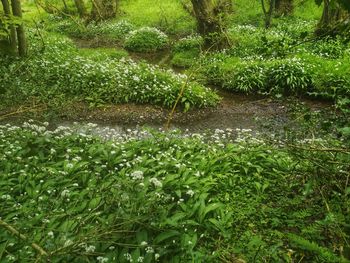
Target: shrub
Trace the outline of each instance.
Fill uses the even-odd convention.
[[[292,58],[294,59],[289,59],[273,61],[271,65],[268,65],[268,69],[267,76],[268,81],[267,85],[271,87],[269,92],[281,92],[285,94],[306,94],[311,88],[313,84],[310,70],[302,60],[296,58]]]
[[[169,44],[169,40],[166,34],[155,28],[148,27],[144,27],[137,30],[131,31],[127,36],[124,43],[125,48],[131,51],[138,52],[154,52],[165,48]]]
[[[234,74],[230,75],[227,81],[223,86],[224,88],[233,89],[240,92],[248,93],[257,92],[255,91],[261,92],[266,89],[267,78],[266,73],[263,67],[258,63],[254,63],[240,64],[234,69]]]
[[[350,59],[345,57],[341,59],[327,59],[316,56],[302,55],[304,59],[308,64],[312,65],[313,69],[312,75],[313,77],[314,89],[311,95],[314,96],[329,99],[335,100],[339,97],[350,97],[350,75],[348,74],[350,66]]]
[[[220,85],[223,88],[235,91],[249,93],[262,93],[283,94],[287,95],[304,94],[312,88],[313,84],[311,73],[311,69],[300,59],[283,59],[261,60],[254,61],[237,59],[239,58],[225,58],[225,56],[216,55],[208,61],[207,59],[201,62],[201,76],[209,81],[210,84]]]

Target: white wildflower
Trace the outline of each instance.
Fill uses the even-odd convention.
[[[132,179],[137,180],[142,180],[144,178],[143,173],[142,171],[135,171],[131,173],[130,176]]]
[[[54,234],[53,231],[50,231],[50,233],[49,231],[47,235],[51,238],[54,238]]]
[[[106,257],[98,256],[97,259],[98,262],[103,263],[108,262],[109,259]]]
[[[88,246],[85,248],[85,251],[89,253],[93,253],[95,251],[96,247],[92,245]]]
[[[151,183],[156,187],[162,187],[162,183],[156,178],[154,177],[150,179],[149,182]]]

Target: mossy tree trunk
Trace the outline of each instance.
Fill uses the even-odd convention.
[[[19,56],[26,56],[27,52],[27,47],[25,34],[24,27],[23,23],[17,25],[16,28],[17,37],[18,51]],[[20,0],[11,0],[12,10],[12,14],[17,17],[21,19],[22,19],[22,12]]]
[[[277,16],[287,16],[292,14],[294,10],[294,7],[293,0],[276,0],[275,5],[275,11]]]
[[[106,20],[110,19],[115,18],[117,10],[117,0],[92,0],[91,20],[98,21]]]
[[[82,18],[86,17],[87,13],[87,10],[85,4],[83,0],[74,0],[75,5],[77,9],[79,16]]]
[[[198,33],[204,37],[205,43],[206,48],[212,48],[219,49],[225,47],[228,43],[224,33],[225,31],[225,26],[224,17],[227,12],[228,8],[232,8],[232,4],[230,0],[226,0],[218,1],[214,2],[213,0],[191,0],[193,8],[193,13],[197,21]]]
[[[17,40],[16,35],[16,31],[15,26],[11,25],[10,28],[8,43],[9,48],[11,53],[15,53]],[[4,14],[8,17],[10,17],[12,13],[11,12],[11,8],[10,4],[8,0],[1,0],[3,6]]]
[[[344,29],[349,29],[349,25],[350,13],[345,9],[343,7],[339,2],[332,0],[323,0],[323,5],[324,3],[322,16],[318,24],[316,31],[316,35],[336,35],[340,33]]]

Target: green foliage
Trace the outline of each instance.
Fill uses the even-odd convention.
[[[123,20],[117,21],[105,21],[97,23],[92,22],[86,25],[84,21],[77,18],[65,17],[54,15],[50,15],[46,24],[46,30],[59,33],[63,33],[69,36],[82,39],[101,38],[117,41],[123,41],[126,34],[127,34],[134,29],[133,25],[127,21]]]
[[[110,103],[123,103],[130,102],[156,104],[169,108],[173,106],[182,88],[186,82],[186,76],[180,75],[146,64],[138,64],[130,60],[119,60],[111,56],[94,55],[94,53],[78,52],[68,39],[60,37],[54,37],[47,35],[46,38],[49,42],[44,53],[39,56],[34,56],[23,64],[21,60],[12,61],[2,57],[0,72],[6,77],[0,80],[1,85],[7,88],[8,92],[4,95],[16,98],[23,98],[36,97],[49,104],[53,97],[58,97],[83,100],[94,105]],[[194,82],[189,82],[185,88],[179,105],[188,110],[193,107],[204,107],[213,106],[218,103],[219,97],[212,91]],[[20,67],[21,71],[13,75],[9,68],[15,70]]]
[[[189,34],[195,30],[195,22],[192,16],[187,13],[182,6],[180,1],[166,0],[135,0],[131,1],[125,0],[120,1],[121,18],[129,21],[139,27],[155,27],[160,29],[168,34],[183,35]]]
[[[344,259],[342,259],[333,253],[333,252],[326,248],[322,247],[317,244],[313,242],[311,242],[297,235],[293,234],[288,234],[288,237],[293,244],[299,247],[308,252],[313,253],[316,257],[318,262],[330,262],[328,263],[335,262],[349,262],[348,260]]]
[[[225,54],[221,55],[220,54],[208,60],[205,59],[201,64],[202,66],[202,76],[207,78],[209,83],[218,84],[227,89],[240,92],[250,93],[254,92],[256,93],[289,94],[300,94],[305,93],[312,88],[312,80],[310,70],[302,60],[298,59],[280,59],[253,61],[242,60],[235,58],[225,58]]]
[[[180,67],[184,68],[189,67],[195,62],[195,59],[199,57],[201,52],[201,47],[203,44],[203,39],[199,36],[195,35],[179,39],[175,44],[172,51],[173,55],[171,62],[174,66]]]
[[[10,31],[10,27],[18,25],[22,23],[22,19],[11,15],[10,16],[6,15],[1,11],[0,12],[0,39],[5,37],[5,38],[9,36]]]
[[[308,48],[312,53],[318,56],[332,59],[343,58],[346,54],[348,47],[347,43],[344,43],[344,40],[339,37],[334,39],[330,38],[326,38],[311,44]]]
[[[22,241],[5,230],[0,232],[0,244],[4,250],[0,255],[2,260],[22,258],[27,262],[35,261],[36,255],[29,242],[35,242],[48,252],[55,261],[80,262],[105,260],[123,262],[138,261],[142,257],[145,262],[212,262],[242,258],[249,262],[262,262],[297,261],[303,258],[309,262],[336,258],[338,252],[330,252],[333,248],[341,248],[348,240],[347,233],[349,196],[343,187],[350,162],[347,149],[335,155],[325,149],[339,147],[339,141],[315,139],[296,142],[304,151],[270,145],[260,138],[252,136],[249,130],[238,130],[235,140],[231,130],[223,131],[219,130],[208,136],[198,135],[188,136],[175,132],[168,134],[149,131],[133,131],[123,136],[91,124],[74,129],[66,127],[48,130],[48,123],[40,126],[30,121],[21,127],[8,125],[0,126],[0,191],[2,219],[28,237],[29,241]],[[104,139],[91,135],[92,132],[112,135]],[[298,234],[298,238],[290,234],[291,230]],[[318,169],[321,164],[325,166],[323,170]]]
[[[139,29],[132,31],[126,36],[125,40],[124,45],[126,49],[135,52],[154,52],[165,48],[169,45],[169,40],[166,34],[155,28],[144,27]]]
[[[348,73],[350,48],[349,43],[343,37],[320,39],[312,39],[315,22],[302,20],[294,18],[280,20],[281,23],[268,30],[250,25],[235,25],[230,28],[228,34],[233,44],[232,47],[220,53],[205,55],[199,65],[195,63],[194,67],[201,67],[201,73],[198,78],[206,80],[206,83],[217,85],[235,91],[248,93],[279,94],[300,94],[331,99],[335,101],[339,98],[349,97],[350,78]]]
[[[197,35],[192,35],[180,39],[176,42],[173,48],[174,52],[178,52],[191,50],[195,49],[198,51],[200,51],[200,49],[203,44],[203,39],[201,36]]]

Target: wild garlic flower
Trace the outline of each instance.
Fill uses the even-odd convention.
[[[150,179],[149,182],[155,186],[156,187],[162,187],[162,183],[156,178],[154,177]]]

